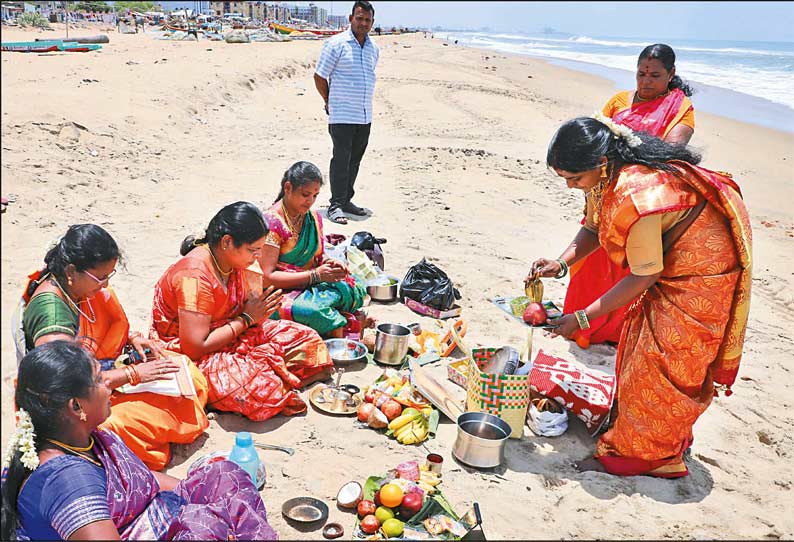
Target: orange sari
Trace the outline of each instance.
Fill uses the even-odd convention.
[[[657,137],[663,138],[692,111],[692,103],[679,88],[674,90],[657,99],[631,105],[631,92],[627,99],[629,106],[619,111],[613,111],[611,105],[620,94],[611,100],[604,109],[604,114],[612,117],[616,123],[625,125],[636,131],[643,131]],[[612,264],[606,252],[599,247],[596,251],[570,268],[571,276],[564,303],[564,312],[569,313],[585,308],[608,291],[629,273],[628,269]],[[605,342],[617,343],[625,320],[629,304],[609,314],[590,321],[590,329],[578,331],[578,335],[584,339],[586,344],[595,344]]]
[[[665,251],[663,275],[632,305],[621,337],[616,362],[617,391],[614,423],[598,442],[596,456],[610,473],[622,475],[648,475],[672,478],[689,474],[682,456],[691,443],[693,424],[709,405],[715,393],[715,384],[730,387],[737,375],[749,310],[752,260],[750,223],[738,186],[727,176],[681,162],[672,162],[681,175],[635,166],[624,167],[616,181],[604,192],[600,218],[599,241],[615,265],[626,266],[625,246],[631,226],[643,216],[695,207],[705,199],[707,204],[685,232]]]
[[[111,395],[111,415],[100,427],[113,431],[122,438],[127,446],[152,470],[162,470],[170,460],[171,454],[170,443],[188,444],[194,441],[210,425],[204,410],[207,399],[207,383],[203,375],[194,364],[188,363],[197,395],[190,397],[175,397],[146,392],[127,394],[115,391]],[[129,334],[129,321],[114,291],[109,287],[105,287],[89,301],[95,315],[93,323],[81,314],[76,339],[98,359],[114,359],[118,357],[127,343]],[[30,275],[28,279],[37,280],[40,276],[40,271]],[[28,291],[29,282],[24,291]]]
[[[333,363],[321,337],[309,327],[287,320],[265,320],[246,331],[232,343],[195,361],[207,378],[209,385],[209,406],[218,410],[238,412],[255,421],[264,421],[280,413],[291,415],[306,412],[307,406],[296,390],[304,385],[307,380],[332,367]],[[210,266],[190,253],[168,269],[155,286],[151,335],[165,342],[169,349],[181,352],[178,314],[179,308],[211,316],[211,330],[219,328],[241,313],[248,293],[241,269],[233,271],[226,287],[218,280]]]

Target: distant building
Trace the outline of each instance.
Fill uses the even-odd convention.
[[[0,5],[2,12],[2,20],[16,19],[24,10],[23,2],[2,2]]]
[[[327,10],[319,7],[312,3],[309,3],[308,6],[293,6],[291,10],[292,16],[294,18],[300,19],[319,26],[324,26],[327,24],[328,14]]]
[[[338,29],[346,28],[349,24],[349,19],[348,15],[329,15],[327,18],[327,23],[330,28],[340,28]]]

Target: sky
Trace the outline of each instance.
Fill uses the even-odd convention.
[[[642,38],[653,40],[663,39],[749,41],[779,41],[794,42],[794,1],[769,2],[742,1],[734,2],[661,2],[645,1],[623,2],[513,2],[509,1],[447,2],[375,1],[376,23],[385,26],[433,27],[438,25],[448,29],[477,29],[488,26],[493,31],[535,33],[548,26],[558,31],[577,35]],[[338,2],[317,1],[317,5],[335,14],[348,14],[353,1]],[[183,7],[193,7],[194,1],[166,2]],[[305,5],[309,2],[287,2]]]

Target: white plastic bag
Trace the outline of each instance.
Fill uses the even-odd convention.
[[[346,250],[348,270],[354,275],[358,277],[362,282],[366,282],[377,277],[381,271],[365,254],[354,246],[350,245]]]
[[[532,401],[529,407],[527,419],[527,425],[536,435],[550,437],[562,435],[568,428],[567,413],[564,409],[561,413],[547,411],[539,411],[536,406],[535,401]]]
[[[325,243],[324,250],[324,254],[330,258],[335,260],[344,265],[347,265],[346,250],[350,244],[350,240],[346,240],[341,243],[337,245],[332,245],[329,243]]]

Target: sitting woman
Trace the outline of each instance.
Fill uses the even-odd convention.
[[[174,361],[164,356],[158,344],[147,340],[137,333],[130,333],[130,326],[122,306],[109,285],[109,280],[115,273],[120,254],[117,244],[107,231],[94,224],[72,225],[67,232],[45,256],[45,268],[30,275],[17,314],[21,327],[15,337],[18,359],[34,348],[54,340],[77,340],[103,363],[104,375],[113,391],[123,385],[172,378],[179,367]],[[191,443],[209,426],[204,410],[207,399],[207,385],[204,376],[192,363],[188,363],[196,393],[193,397],[173,397],[148,392],[126,393],[114,392],[111,398],[114,409],[104,426],[122,437],[126,444],[152,469],[160,470],[170,461],[170,443]],[[145,348],[150,348],[155,359],[121,368],[114,368],[114,362],[127,345],[134,347],[141,360],[146,360]]]
[[[270,288],[263,292],[260,284],[256,292],[245,278],[246,269],[260,257],[268,229],[261,212],[252,203],[238,202],[225,206],[211,220],[204,236],[198,239],[190,236],[184,240],[181,249],[182,258],[170,267],[156,284],[153,307],[152,337],[165,341],[168,348],[185,354],[195,361],[207,378],[209,385],[209,406],[216,409],[241,413],[254,421],[266,420],[279,413],[290,415],[305,412],[306,404],[295,390],[315,380],[327,378],[333,363],[320,336],[312,329],[294,322],[267,320],[268,316],[278,309],[282,299],[280,291]]]
[[[230,540],[244,539],[274,540],[278,537],[268,523],[264,504],[249,475],[235,464],[224,460],[191,471],[185,480],[150,471],[113,431],[98,428],[110,415],[111,409],[109,380],[91,354],[72,341],[57,340],[34,349],[21,360],[15,398],[19,408],[17,429],[8,445],[4,466],[0,535],[3,540],[161,540],[165,539]]]
[[[340,263],[324,256],[323,224],[320,215],[311,209],[320,191],[323,181],[319,169],[309,162],[301,161],[294,164],[284,173],[281,183],[281,190],[274,204],[264,214],[270,230],[259,261],[264,277],[265,283],[288,292],[276,317],[306,324],[322,335],[340,337],[347,320],[340,311],[353,313],[362,306],[366,292],[364,286]]]
[[[564,123],[551,140],[546,162],[570,187],[585,191],[588,203],[587,222],[557,260],[541,259],[533,262],[528,278],[557,276],[601,246],[614,264],[628,268],[629,273],[608,291],[586,307],[571,313],[567,307],[553,332],[570,339],[577,331],[588,329],[592,321],[633,300],[618,347],[616,365],[616,399],[611,426],[598,442],[596,459],[580,463],[581,470],[597,469],[620,475],[647,475],[670,478],[688,475],[683,455],[692,442],[693,424],[709,406],[719,386],[729,387],[737,376],[749,309],[752,275],[751,234],[749,217],[737,184],[727,175],[696,166],[701,158],[686,147],[634,132],[607,119],[580,118]]]

